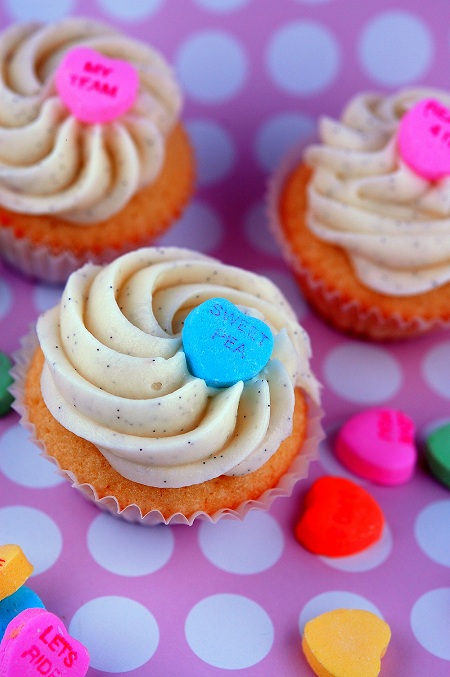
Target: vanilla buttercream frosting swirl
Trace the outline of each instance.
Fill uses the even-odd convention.
[[[121,475],[139,483],[159,487],[177,487],[196,484],[221,475],[244,475],[261,467],[292,432],[295,389],[300,388],[310,399],[319,402],[319,388],[309,366],[310,348],[309,340],[284,296],[269,279],[188,250],[173,248],[144,248],[120,257],[105,267],[88,264],[70,276],[59,304],[38,318],[37,335],[46,360],[40,381],[43,398],[50,412],[64,427],[94,444]],[[229,299],[243,313],[264,320],[274,334],[274,347],[269,361],[256,376],[245,382],[239,381],[229,387],[215,388],[189,373],[183,348],[181,335],[184,319],[191,310],[206,300],[217,297]]]
[[[165,158],[165,139],[177,120],[181,106],[181,94],[171,69],[159,53],[144,43],[128,38],[116,30],[96,21],[76,18],[68,18],[50,25],[28,23],[13,25],[0,35],[0,204],[12,211],[30,214],[51,214],[82,225],[104,220],[120,210],[140,188],[152,182],[159,174]],[[66,108],[56,92],[55,73],[65,54],[76,47],[86,47],[112,59],[127,61],[138,73],[139,87],[135,102],[127,111],[114,120],[105,124],[83,124]]]
[[[423,99],[435,99],[450,108],[450,94],[432,89],[412,88],[391,95],[361,94],[352,99],[345,109],[339,122],[324,116],[319,123],[320,144],[310,146],[305,152],[305,161],[314,168],[308,191],[307,225],[318,238],[343,248],[347,253],[357,276],[364,285],[384,294],[400,296],[426,292],[450,282],[450,175],[434,182],[419,176],[406,164],[399,153],[397,139],[400,120],[411,107]]]

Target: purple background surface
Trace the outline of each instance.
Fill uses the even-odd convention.
[[[450,500],[448,491],[430,477],[421,459],[412,482],[390,489],[363,484],[381,504],[388,528],[379,547],[338,566],[305,552],[292,536],[304,494],[315,478],[325,473],[346,474],[331,456],[332,434],[349,416],[370,406],[393,406],[407,412],[416,423],[419,446],[428,428],[450,416],[450,342],[448,333],[391,345],[371,345],[342,336],[324,325],[308,310],[267,228],[264,203],[268,178],[289,146],[310,140],[319,114],[337,115],[350,96],[361,90],[392,90],[420,83],[449,89],[450,15],[447,0],[375,0],[369,4],[354,0],[142,0],[138,2],[75,0],[30,2],[13,0],[0,3],[0,25],[27,19],[53,21],[69,14],[95,16],[160,49],[174,67],[186,92],[183,118],[192,136],[199,163],[198,191],[184,216],[163,239],[164,243],[194,248],[270,276],[286,293],[313,342],[313,368],[322,384],[327,436],[308,479],[298,484],[291,498],[277,500],[269,513],[252,513],[241,523],[143,530],[103,515],[64,483],[56,482],[51,465],[38,457],[13,412],[0,421],[0,543],[19,542],[37,569],[28,583],[72,631],[84,639],[92,655],[90,675],[216,676],[227,674],[296,676],[312,674],[302,655],[300,627],[306,619],[330,607],[355,603],[375,608],[391,626],[392,638],[380,672],[386,677],[442,677],[450,673]],[[40,312],[57,302],[60,289],[33,282],[0,264],[0,349],[11,354]]]

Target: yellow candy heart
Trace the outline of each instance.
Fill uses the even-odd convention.
[[[27,559],[20,546],[14,544],[0,545],[0,600],[1,600],[11,595],[21,587],[32,573],[34,568]]]
[[[320,615],[306,623],[302,641],[302,647],[308,663],[318,677],[378,677],[381,667],[381,659],[385,653],[391,637],[391,632],[388,624],[372,612],[356,609],[337,609]]]

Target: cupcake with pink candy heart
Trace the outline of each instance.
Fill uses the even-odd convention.
[[[373,340],[403,339],[450,326],[450,92],[415,87],[392,93],[361,93],[352,98],[337,120],[324,116],[319,121],[320,142],[291,152],[277,172],[272,182],[269,198],[271,224],[305,296],[320,316],[337,329]]]
[[[180,216],[194,189],[195,162],[190,142],[180,117],[183,101],[180,87],[171,68],[162,55],[149,44],[131,38],[109,25],[86,18],[68,17],[54,24],[28,23],[11,25],[0,34],[0,63],[3,75],[0,84],[0,251],[3,258],[25,273],[46,281],[66,281],[68,275],[87,261],[102,263],[139,246],[147,245],[160,235]]]

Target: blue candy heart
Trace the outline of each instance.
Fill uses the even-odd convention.
[[[227,387],[241,380],[246,381],[257,375],[267,363],[271,355],[274,341],[270,328],[262,321],[241,312],[234,304],[223,298],[213,298],[201,304],[192,310],[185,319],[182,334],[182,340],[189,370],[194,376],[204,379],[207,385],[215,387]]]
[[[26,586],[21,586],[18,590],[0,601],[0,642],[3,637],[6,629],[11,620],[17,616],[22,611],[29,608],[45,608],[43,603],[35,592]]]

